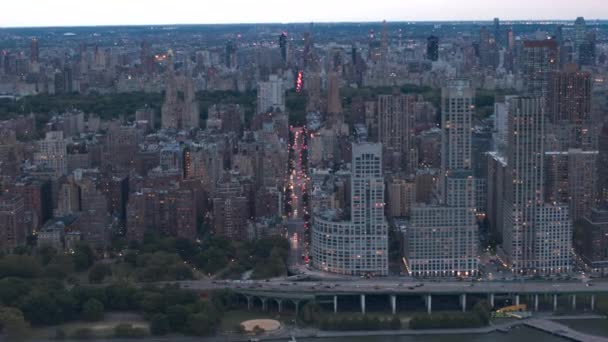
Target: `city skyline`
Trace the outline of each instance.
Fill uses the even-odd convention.
[[[120,2],[116,0],[101,1],[94,0],[84,3],[74,0],[62,0],[51,2],[36,0],[6,3],[0,17],[0,27],[110,26],[117,25],[163,25],[198,24],[276,23],[339,22],[420,21],[469,21],[492,20],[495,16],[505,20],[569,20],[576,16],[583,16],[593,20],[608,19],[608,7],[602,5],[601,0],[583,0],[576,3],[556,3],[549,0],[542,0],[531,3],[524,0],[516,0],[505,2],[494,0],[482,3],[467,1],[432,0],[428,1],[414,0],[405,2],[396,0],[380,0],[375,2],[373,7],[362,1],[349,2],[348,7],[339,1],[327,2],[312,0],[293,11],[283,10],[291,7],[287,2],[278,0],[267,0],[255,2],[235,0],[212,4],[208,1],[180,0],[174,1],[171,7],[159,6],[153,2],[140,0],[131,0]],[[13,15],[24,11],[29,11],[27,16]],[[145,13],[145,15],[132,15],[135,13]],[[317,11],[321,7],[325,11]]]

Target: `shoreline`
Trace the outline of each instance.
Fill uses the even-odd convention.
[[[500,324],[491,324],[485,327],[460,329],[431,329],[415,330],[411,329],[389,330],[361,331],[324,331],[317,329],[310,329],[310,332],[297,332],[289,334],[284,331],[282,336],[270,336],[248,337],[229,341],[234,342],[249,341],[249,338],[257,338],[261,341],[289,341],[291,335],[298,340],[303,339],[334,338],[361,337],[404,336],[431,336],[454,335],[483,335],[496,332],[503,333],[508,333],[510,329],[517,327],[524,326],[535,329],[527,324],[527,319]],[[606,319],[606,316],[598,315],[593,315],[579,316],[542,316],[537,318],[553,321],[566,320],[574,319],[579,320]],[[551,333],[544,331],[548,334]]]

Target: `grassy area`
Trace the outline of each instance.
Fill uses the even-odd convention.
[[[31,337],[35,340],[41,339],[54,338],[58,330],[63,330],[67,336],[72,336],[78,331],[84,329],[91,329],[93,338],[106,338],[114,336],[114,328],[120,324],[131,324],[137,328],[142,328],[148,330],[149,325],[140,315],[132,313],[108,313],[103,321],[95,322],[76,321],[57,326],[37,328],[33,329]]]

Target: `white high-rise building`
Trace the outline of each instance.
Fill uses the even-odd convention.
[[[535,272],[542,274],[555,274],[572,272],[572,240],[573,228],[568,206],[562,206],[550,204],[543,204],[536,209],[536,219],[534,249],[536,259]]]
[[[478,272],[478,229],[475,219],[468,208],[462,207],[434,206],[423,206],[412,208],[410,224],[407,228],[405,250],[405,257],[408,270],[412,276],[427,277],[460,277],[476,276]]]
[[[410,225],[406,230],[405,259],[409,273],[415,276],[447,277],[456,276],[465,277],[478,275],[478,228],[476,222],[476,196],[478,183],[473,176],[472,163],[472,123],[474,91],[469,80],[452,80],[442,91],[443,112],[442,117],[442,145],[441,164],[442,170],[440,192],[441,205],[412,207]]]
[[[449,191],[447,178],[451,176],[455,171],[459,172],[472,170],[472,121],[474,109],[474,100],[475,94],[470,81],[466,80],[452,80],[442,90],[442,135],[441,168],[442,173],[440,193],[444,202],[447,200],[446,196]]]
[[[567,206],[555,206],[544,203],[544,183],[545,179],[544,164],[544,143],[545,125],[544,100],[540,97],[514,97],[509,100],[507,163],[505,174],[505,184],[503,224],[503,250],[508,263],[514,272],[531,274],[538,273],[545,274],[566,272],[571,270],[572,225]]]
[[[57,178],[67,174],[67,145],[62,131],[51,131],[46,133],[45,139],[38,142],[38,150],[33,157],[35,165],[43,166],[53,170]]]
[[[259,114],[270,110],[274,111],[278,108],[281,112],[285,112],[285,92],[282,79],[281,79],[276,75],[269,75],[269,81],[265,82],[259,82],[257,92],[257,109]]]
[[[352,147],[351,196],[351,221],[338,221],[320,213],[314,213],[312,245],[313,266],[318,269],[329,272],[351,275],[369,275],[384,276],[388,274],[388,234],[387,225],[384,214],[384,180],[382,174],[382,145],[375,143],[354,143]]]

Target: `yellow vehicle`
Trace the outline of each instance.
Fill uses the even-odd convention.
[[[522,304],[518,305],[513,305],[509,306],[496,310],[497,313],[507,313],[512,312],[527,311],[527,305],[525,304]]]

